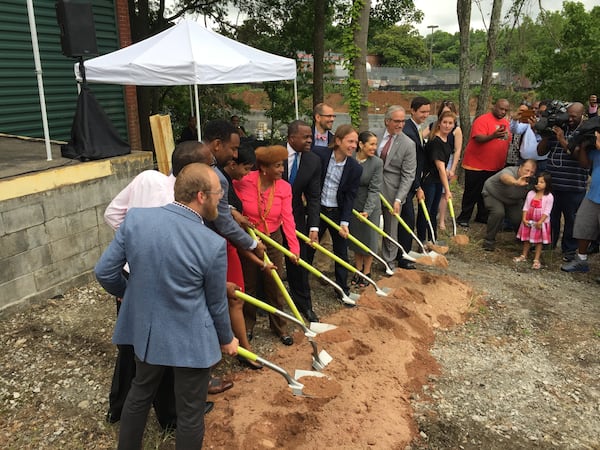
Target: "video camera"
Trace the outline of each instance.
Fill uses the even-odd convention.
[[[542,114],[542,116],[534,126],[534,130],[543,137],[547,137],[553,135],[552,127],[557,126],[562,127],[568,123],[569,116],[568,115],[567,110],[569,103],[557,100],[553,100],[547,105],[547,109]]]
[[[588,120],[584,121],[568,140],[568,148],[571,153],[578,145],[583,149],[587,149],[590,145],[595,148],[596,137],[595,134],[596,131],[600,132],[600,116],[596,116]]]

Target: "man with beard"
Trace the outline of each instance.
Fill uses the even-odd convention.
[[[177,420],[176,440],[178,448],[201,448],[204,434],[204,405],[207,397],[210,368],[221,359],[221,352],[231,355],[237,354],[238,341],[233,335],[230,323],[225,279],[226,267],[225,241],[204,225],[204,219],[215,220],[218,215],[217,205],[223,194],[217,175],[208,165],[193,162],[184,168],[175,180],[175,202],[159,208],[135,208],[129,211],[116,233],[115,237],[96,265],[95,272],[99,283],[111,294],[124,299],[113,336],[113,343],[120,345],[132,345],[136,356],[136,373],[122,412],[118,449],[141,449],[147,416],[155,393],[166,369],[171,367],[174,373]],[[130,277],[126,279],[121,272],[126,261],[130,267]],[[179,268],[174,271],[165,268]]]

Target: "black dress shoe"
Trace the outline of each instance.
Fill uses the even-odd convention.
[[[106,422],[112,424],[116,423],[120,421],[120,415],[113,414],[111,411],[108,411],[105,418]]]
[[[294,342],[292,337],[288,335],[285,335],[280,337],[280,340],[284,345],[289,346],[293,345]]]
[[[456,223],[458,224],[458,225],[465,228],[469,228],[469,222],[467,221],[460,221]]]
[[[303,312],[304,317],[310,322],[319,322],[319,319],[315,312],[311,309],[307,309],[307,310]]]
[[[415,264],[411,261],[405,260],[400,260],[402,261],[398,262],[398,268],[404,269],[407,270],[415,270],[416,268]]]

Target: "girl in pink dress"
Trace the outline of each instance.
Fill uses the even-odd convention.
[[[543,244],[547,244],[551,242],[550,217],[554,199],[551,190],[551,175],[546,172],[542,172],[537,178],[537,182],[533,189],[528,193],[524,204],[521,224],[518,231],[517,236],[523,243],[523,249],[521,255],[513,259],[514,262],[522,262],[526,261],[531,245],[535,243],[535,251],[532,269],[537,270],[541,268],[540,258]]]

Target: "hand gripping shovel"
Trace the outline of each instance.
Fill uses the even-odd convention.
[[[352,306],[356,305],[356,300],[346,295],[342,288],[337,283],[326,276],[311,265],[300,258],[298,258],[298,264],[312,274],[331,285],[341,296],[342,302]],[[289,257],[295,256],[287,249],[263,233],[258,230],[254,230],[255,234],[259,236],[263,241],[280,251]],[[310,328],[316,331],[314,327],[326,325],[321,323],[311,323]]]
[[[240,346],[239,345],[237,351],[238,355],[252,361],[260,363],[264,366],[278,373],[285,378],[288,384],[292,391],[293,395],[302,396],[304,395],[303,392],[304,385],[290,375],[289,373],[279,366],[247,350]]]
[[[380,262],[385,266],[385,270],[387,275],[393,275],[394,272],[389,266],[379,255],[374,252],[367,246],[356,238],[350,234],[348,234],[347,238],[358,247],[362,250],[368,253]],[[330,218],[321,213],[319,217],[331,226],[338,231],[342,228],[330,219]]]
[[[375,287],[376,294],[380,296],[388,296],[388,293],[392,290],[389,288],[385,288],[383,289],[379,288],[375,281],[333,253],[318,244],[313,242],[306,236],[297,230],[296,231],[296,235],[308,244],[312,246],[319,251],[329,257],[352,273],[357,274]],[[350,295],[356,295],[355,293]]]
[[[334,359],[324,350],[318,353],[317,345],[313,338],[318,334],[314,331],[306,327],[303,321],[299,320],[284,312],[243,292],[236,290],[235,295],[239,298],[272,314],[277,315],[298,325],[303,329],[304,333],[312,347],[312,367],[318,371],[322,370]]]
[[[418,262],[418,258],[414,258],[407,253],[400,243],[399,243],[384,231],[359,213],[359,212],[353,209],[353,214],[360,220],[369,226],[375,231],[398,247],[402,254],[402,258],[412,262]]]
[[[396,219],[401,225],[412,237],[418,244],[421,248],[423,253],[433,259],[442,256],[437,253],[432,251],[428,252],[423,244],[414,232],[402,218],[399,214],[395,213],[392,205],[386,200],[384,196],[380,192],[380,198],[383,204],[388,210],[391,215],[396,218]]]

